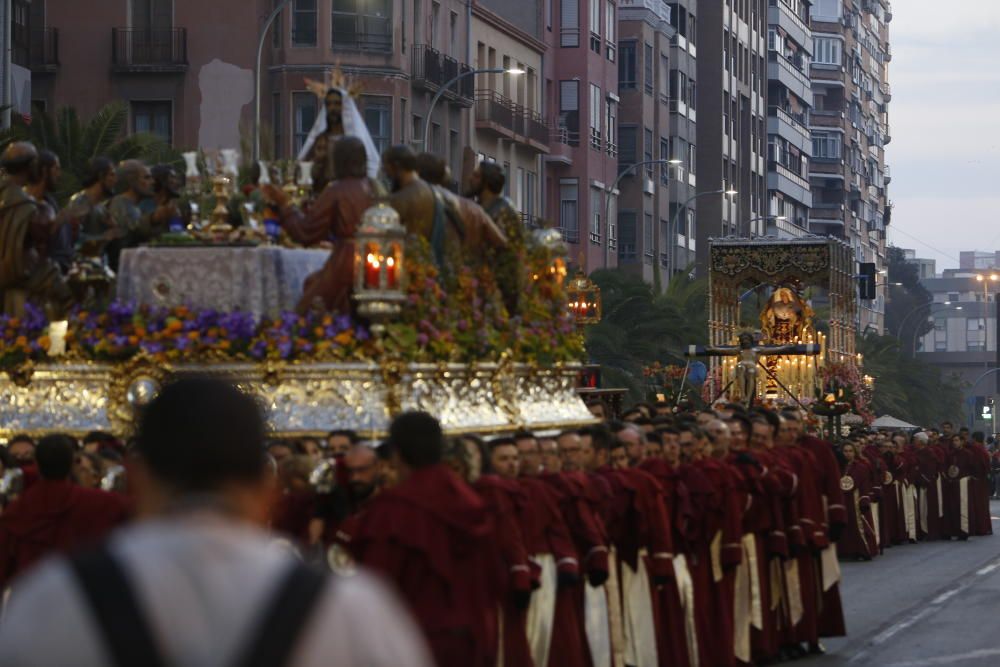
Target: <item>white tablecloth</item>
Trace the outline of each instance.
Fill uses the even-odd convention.
[[[147,247],[124,250],[121,257],[117,285],[117,297],[120,301],[161,306],[186,306],[227,311],[240,310],[273,317],[284,311],[293,311],[301,295],[303,282],[309,274],[319,270],[329,255],[329,250],[288,249],[272,246],[254,247]]]

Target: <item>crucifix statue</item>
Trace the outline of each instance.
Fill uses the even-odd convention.
[[[766,374],[791,396],[798,403],[798,398],[786,387],[782,384],[773,371],[761,362],[760,357],[781,356],[819,356],[822,347],[817,344],[798,344],[758,345],[755,333],[745,332],[738,335],[738,346],[689,346],[685,356],[690,357],[706,356],[711,357],[738,357],[734,377],[720,393],[726,393],[730,388],[734,388],[733,398],[744,402],[748,406],[752,405],[757,393],[758,368],[762,368]]]

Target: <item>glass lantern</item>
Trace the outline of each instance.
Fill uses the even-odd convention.
[[[376,332],[384,328],[385,321],[398,315],[406,298],[405,290],[404,257],[406,229],[401,225],[398,213],[384,202],[380,202],[365,211],[355,237],[355,275],[354,298],[358,305],[358,314],[371,321]]]
[[[573,314],[578,327],[599,323],[602,317],[600,288],[579,270],[572,280],[567,284],[568,306]]]

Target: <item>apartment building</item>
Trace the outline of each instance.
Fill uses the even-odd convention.
[[[887,72],[891,56],[887,27],[893,16],[889,0],[814,0],[810,11],[814,50],[810,68],[814,106],[809,116],[813,147],[810,174],[813,205],[809,215],[810,232],[844,238],[853,248],[858,262],[874,262],[880,271],[886,267],[886,227],[891,221],[887,187],[891,179],[885,160],[885,147],[890,141],[888,106],[891,98]],[[860,302],[858,329],[884,331],[885,285],[879,284],[875,300]]]
[[[621,100],[619,123],[619,172],[621,179],[618,217],[618,267],[640,276],[649,283],[666,286],[674,271],[686,269],[694,248],[690,230],[693,226],[694,208],[687,217],[672,218],[677,209],[672,203],[688,200],[697,182],[689,147],[696,145],[695,59],[697,54],[694,36],[688,39],[688,25],[695,26],[695,12],[688,10],[688,3],[668,3],[661,0],[621,0],[619,7],[619,93]],[[636,164],[662,159],[670,164],[649,164],[633,168]]]
[[[765,143],[767,139],[767,101],[769,73],[777,68],[786,69],[785,61],[774,61],[767,51],[768,15],[765,0],[721,0],[698,3],[697,105],[700,112],[697,124],[697,162],[699,199],[697,212],[696,243],[697,272],[704,275],[707,270],[709,238],[762,235],[766,232],[767,172]],[[792,67],[793,71],[774,75],[794,78],[798,85],[808,87],[808,76]]]
[[[542,18],[547,52],[544,67],[546,109],[551,112],[553,133],[549,154],[544,157],[544,188],[548,214],[561,231],[569,247],[571,260],[588,270],[617,267],[618,239],[616,201],[619,193],[611,189],[617,174],[619,142],[618,137],[619,98],[618,91],[618,8],[616,0],[544,0]]]
[[[902,341],[903,345],[912,346],[915,354],[922,360],[937,366],[947,375],[959,375],[965,387],[967,412],[973,428],[993,433],[997,432],[992,410],[985,411],[990,418],[986,419],[982,408],[1000,394],[1000,377],[994,372],[991,377],[986,373],[1000,366],[1000,356],[997,351],[998,324],[997,297],[1000,287],[1000,253],[962,253],[962,268],[944,270],[941,276],[921,280],[932,296],[929,317],[934,326],[926,335],[913,341]]]
[[[253,117],[254,75],[258,37],[266,17],[281,0],[131,0],[94,4],[37,0],[32,6],[33,99],[47,107],[73,106],[86,118],[111,99],[126,100],[130,109],[130,131],[153,131],[179,148],[247,146]],[[267,141],[263,152],[276,157],[295,156],[319,112],[319,99],[307,89],[306,79],[323,80],[338,68],[362,90],[358,102],[377,146],[421,140],[426,122],[430,129],[429,148],[448,158],[456,172],[462,168],[462,150],[469,142],[475,83],[470,76],[446,94],[428,120],[426,111],[432,96],[453,76],[470,70],[471,5],[457,0],[292,0],[275,21],[266,39],[263,55],[261,106]]]
[[[813,144],[807,122],[814,102],[809,79],[809,63],[812,59],[813,39],[809,24],[810,0],[768,0],[767,13],[768,17],[767,164],[767,185],[768,203],[766,221],[766,234],[783,238],[797,238],[808,234],[808,218],[813,199],[808,176]]]
[[[502,164],[507,177],[507,195],[511,198],[528,227],[536,227],[546,218],[542,198],[542,176],[544,172],[544,156],[548,154],[551,137],[550,124],[543,114],[542,66],[547,47],[543,40],[539,0],[485,0],[473,4],[472,37],[475,47],[474,66],[478,69],[503,69],[524,72],[516,75],[495,73],[476,76],[473,147],[479,160],[488,160]]]

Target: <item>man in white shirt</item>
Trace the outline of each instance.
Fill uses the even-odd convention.
[[[62,558],[43,564],[14,584],[11,599],[0,625],[0,666],[13,667],[72,665],[79,667],[183,667],[294,666],[431,667],[431,662],[419,632],[398,602],[381,584],[365,574],[336,578],[307,569],[284,550],[272,546],[272,537],[263,529],[276,488],[266,473],[264,451],[265,426],[257,403],[229,384],[217,380],[189,379],[167,386],[146,411],[139,432],[138,456],[130,472],[141,521],[116,533],[104,548],[69,559]]]

